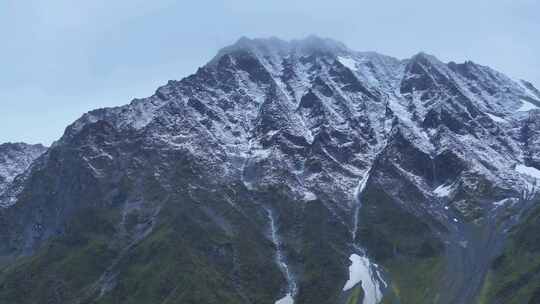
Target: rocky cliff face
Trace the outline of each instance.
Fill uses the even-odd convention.
[[[47,148],[39,144],[35,145],[31,145],[23,143],[6,143],[4,144],[0,144],[0,195],[2,195],[13,181],[27,170],[35,159],[45,152]]]
[[[0,298],[25,304],[45,297],[52,303],[235,303],[403,303],[474,303],[487,295],[485,284],[492,262],[503,250],[509,232],[537,201],[536,183],[540,176],[540,93],[530,83],[512,80],[497,71],[471,62],[446,64],[423,52],[405,61],[374,53],[355,52],[335,41],[313,37],[303,40],[287,42],[276,39],[243,39],[225,49],[193,75],[159,88],[153,96],[119,107],[91,111],[69,126],[61,139],[33,164],[26,177],[8,184],[0,199],[1,253],[9,267],[0,275]]]

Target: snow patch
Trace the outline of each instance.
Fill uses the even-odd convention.
[[[344,286],[343,291],[346,291],[354,287],[360,282],[365,294],[363,304],[378,304],[382,299],[382,291],[379,282],[375,278],[374,266],[367,257],[363,257],[357,254],[353,254],[348,258],[352,263],[349,269],[349,279]]]
[[[268,131],[267,134],[268,137],[272,137],[276,134],[279,133],[279,130],[270,130],[272,131]]]
[[[354,71],[357,70],[356,64],[357,64],[355,60],[351,58],[338,56],[338,61],[346,67]]]
[[[516,171],[522,174],[524,174],[537,179],[540,179],[540,170],[536,169],[537,168],[527,166],[520,164],[515,167],[515,169]]]
[[[535,98],[539,97],[535,92],[528,87],[523,80],[515,80],[515,81],[525,92],[525,93],[531,97]]]
[[[509,200],[510,199],[505,199],[495,202],[493,202],[493,206],[494,205],[498,207],[505,205]]]
[[[290,293],[286,295],[286,296],[279,300],[274,303],[276,304],[293,304],[294,302],[294,300]]]
[[[317,200],[317,196],[312,192],[308,191],[305,191],[304,194],[304,200],[307,201],[313,201]]]
[[[494,121],[497,122],[501,123],[505,123],[508,121],[502,118],[488,113],[487,115]]]
[[[451,193],[452,187],[451,185],[443,185],[445,184],[438,186],[434,191],[435,195],[439,197],[447,197]]]
[[[539,107],[532,103],[526,100],[522,99],[521,101],[522,103],[521,107],[516,111],[521,112],[525,112],[530,111],[535,109],[539,109]]]

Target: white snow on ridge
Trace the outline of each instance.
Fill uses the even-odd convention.
[[[540,97],[534,92],[526,85],[525,85],[524,81],[520,80],[516,80],[515,82],[531,97],[535,98]]]
[[[379,282],[373,278],[376,276],[372,269],[373,265],[367,257],[363,257],[353,253],[349,258],[352,263],[349,269],[349,279],[344,286],[343,291],[349,290],[361,282],[365,295],[363,300],[363,304],[378,304],[382,299],[382,291]]]
[[[421,128],[417,124],[414,120],[409,110],[397,99],[391,98],[388,102],[388,106],[394,114],[407,128],[402,130],[410,134],[405,136],[409,136],[413,137],[412,139],[419,149],[423,150],[424,152],[428,153],[434,150],[435,148],[431,142],[426,132]]]
[[[533,167],[530,167],[520,164],[515,167],[515,169],[516,171],[522,174],[524,174],[537,179],[540,179],[540,170],[537,169]]]
[[[521,101],[522,103],[521,107],[516,111],[521,112],[525,112],[530,111],[535,109],[539,109],[539,107],[532,103],[526,100],[522,99]]]
[[[356,63],[356,62],[354,59],[346,57],[343,57],[339,56],[338,59],[338,61],[346,67],[354,71],[357,70]]]

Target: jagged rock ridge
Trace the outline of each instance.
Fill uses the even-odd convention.
[[[13,180],[28,169],[33,161],[46,151],[46,147],[40,144],[32,145],[21,143],[6,143],[0,145],[0,196]]]

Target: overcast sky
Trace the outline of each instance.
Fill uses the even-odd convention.
[[[253,37],[275,36],[286,39],[300,38],[313,34],[342,41],[352,49],[366,51],[371,50],[403,59],[424,50],[446,61],[463,61],[469,59],[481,64],[488,65],[515,78],[528,79],[540,87],[540,0],[461,0],[447,1],[425,0],[382,0],[374,1],[352,0],[213,0],[180,1],[164,0],[97,0],[87,1],[65,0],[0,0],[0,132],[0,142],[19,141],[49,144],[61,136],[65,127],[85,112],[95,108],[125,104],[135,97],[146,97],[169,79],[180,79],[190,74],[205,63],[222,47],[232,43],[242,36]]]

